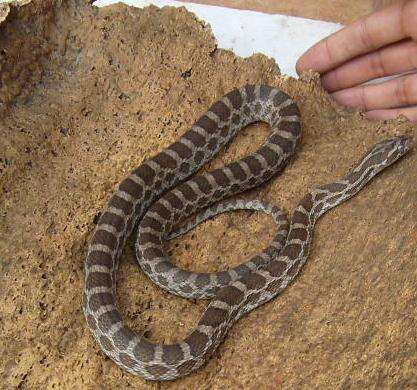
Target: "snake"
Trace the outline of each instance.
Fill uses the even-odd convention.
[[[173,380],[189,374],[205,364],[224,339],[231,326],[245,314],[274,298],[292,282],[307,261],[315,223],[324,213],[357,194],[373,177],[407,153],[411,147],[411,138],[402,135],[381,141],[372,147],[352,169],[341,179],[325,185],[318,186],[303,197],[296,207],[289,221],[279,208],[266,202],[230,198],[244,191],[262,184],[281,173],[294,153],[301,137],[301,116],[298,106],[291,97],[281,90],[267,85],[246,85],[228,93],[211,106],[178,140],[154,156],[146,160],[122,180],[101,214],[88,245],[85,268],[84,313],[89,328],[105,354],[126,371],[149,380]],[[245,263],[229,270],[215,273],[195,273],[181,268],[174,264],[163,248],[165,241],[184,233],[203,221],[221,213],[239,209],[258,210],[270,215],[277,225],[277,232],[268,247]],[[129,327],[118,307],[116,296],[116,273],[122,252],[128,238],[135,234],[135,253],[141,269],[160,287],[180,296],[195,299],[210,299],[196,326],[185,339],[172,345],[152,342]],[[261,121],[270,125],[270,135],[255,153],[210,172],[197,173],[211,159],[242,129],[252,123]]]

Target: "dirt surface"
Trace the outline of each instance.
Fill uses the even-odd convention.
[[[241,319],[207,365],[189,377],[170,383],[151,383],[126,373],[104,356],[90,334],[82,312],[83,268],[87,242],[94,228],[94,222],[119,181],[137,165],[177,139],[218,98],[235,87],[248,83],[266,83],[283,88],[298,101],[304,120],[303,139],[296,155],[281,177],[247,195],[279,204],[291,213],[300,198],[312,187],[340,178],[372,144],[391,135],[407,133],[417,136],[417,128],[405,120],[374,123],[335,105],[321,89],[316,76],[307,74],[300,81],[280,75],[276,64],[260,54],[244,60],[230,52],[218,49],[210,28],[184,9],[150,7],[142,10],[120,5],[100,9],[80,1],[34,1],[21,7],[13,6],[0,27],[1,84],[0,91],[0,388],[108,389],[112,388],[171,389],[415,388],[417,384],[417,340],[416,336],[417,286],[417,190],[416,181],[417,153],[412,154],[384,172],[352,200],[327,214],[317,226],[311,257],[297,281],[279,297]],[[200,271],[221,270],[239,263],[261,250],[272,237],[274,224],[263,214],[238,212],[219,217],[167,245],[176,262],[189,269]],[[130,244],[123,257],[118,275],[120,306],[131,326],[154,341],[171,342],[182,339],[194,326],[207,303],[190,301],[172,296],[153,285],[139,270]],[[253,151],[269,133],[266,126],[257,125],[244,130],[209,166],[217,167]]]
[[[227,7],[241,9],[247,9],[261,12],[274,14],[278,13],[295,16],[345,24],[355,21],[359,17],[367,15],[380,5],[383,0],[350,0],[347,8],[347,0],[282,0],[278,1],[274,0],[181,0],[181,1]]]

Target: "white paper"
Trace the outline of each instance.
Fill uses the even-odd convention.
[[[278,64],[282,73],[296,77],[295,65],[297,60],[307,49],[320,40],[341,28],[340,24],[319,21],[291,16],[266,14],[258,12],[174,1],[164,0],[127,0],[123,2],[129,5],[142,8],[152,4],[158,7],[169,6],[185,7],[199,18],[210,24],[217,41],[219,48],[230,49],[240,57],[247,57],[255,53],[262,53],[274,59]],[[113,0],[98,0],[93,4],[100,7],[120,2]]]

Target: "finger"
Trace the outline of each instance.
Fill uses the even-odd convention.
[[[402,19],[404,9],[407,4],[407,0],[401,0],[388,7],[361,19],[324,39],[315,45],[304,54],[298,61],[296,67],[298,73],[306,70],[311,69],[320,73],[326,72],[355,57],[380,48],[387,45],[409,37],[408,31],[403,29],[404,24]]]
[[[407,40],[388,46],[379,50],[354,59],[323,75],[321,80],[323,86],[327,91],[331,92],[355,86],[370,80],[400,73],[406,72],[417,69],[417,42],[410,40]]]
[[[399,117],[397,116],[403,115],[408,119],[413,122],[417,122],[417,106],[410,107],[400,108],[395,109],[373,110],[365,113],[368,118],[378,120],[382,120],[395,119]]]
[[[331,95],[335,100],[341,104],[348,107],[356,107],[366,111],[382,109],[402,107],[417,104],[417,74],[410,74],[412,75],[401,76],[391,80],[377,84],[364,85],[335,92]]]

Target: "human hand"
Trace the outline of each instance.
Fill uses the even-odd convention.
[[[392,5],[355,22],[316,44],[300,57],[296,67],[298,73],[311,69],[320,73],[323,87],[329,92],[336,101],[345,106],[352,107],[357,107],[366,112],[367,116],[374,119],[390,119],[402,114],[412,121],[417,121],[417,0],[400,0]],[[390,80],[375,84],[361,85],[363,83],[381,77],[394,75],[415,70],[414,74],[402,75]]]

